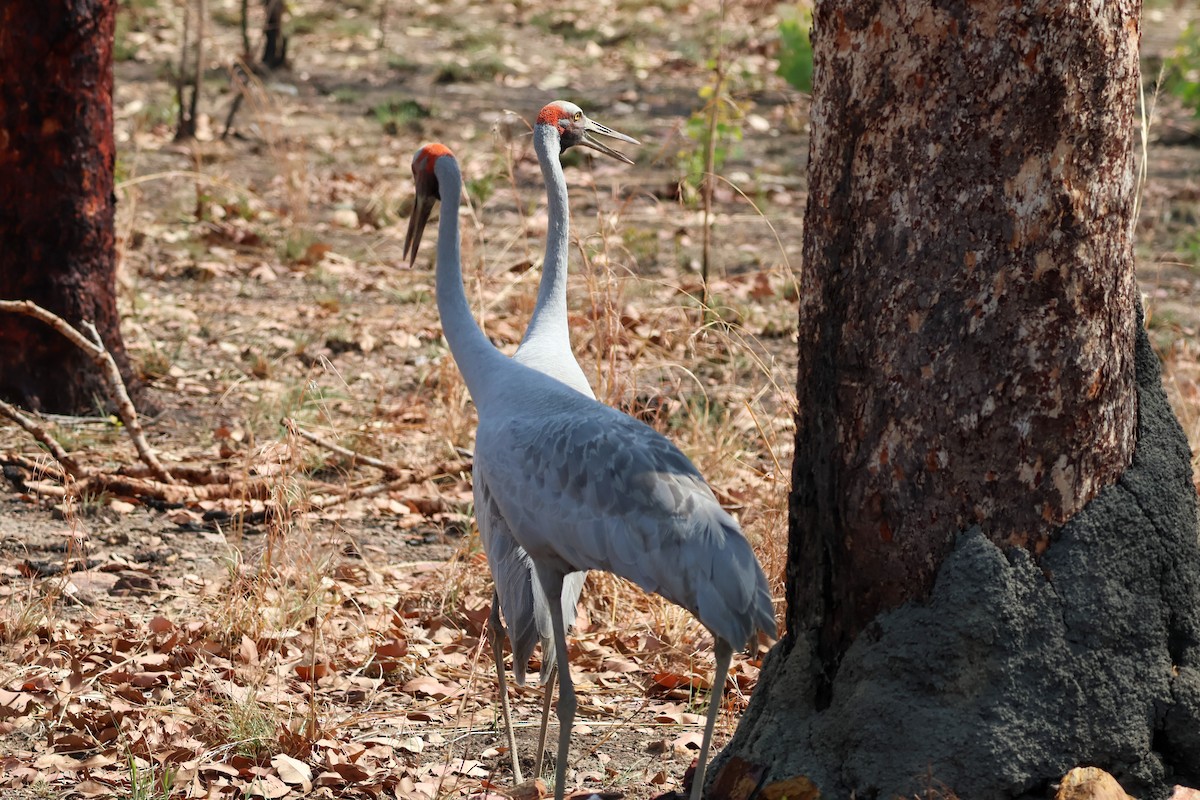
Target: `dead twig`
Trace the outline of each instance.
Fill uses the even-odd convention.
[[[408,486],[414,482],[412,476],[410,475],[386,482],[368,485],[359,489],[352,489],[327,501],[319,503],[312,503],[313,509],[323,511],[356,499],[361,499],[375,496]]]
[[[425,470],[401,470],[404,474],[387,481],[349,490],[343,494],[322,503],[312,503],[313,508],[319,512],[347,502],[388,493],[430,480],[438,476],[470,471],[471,467],[470,461],[464,462],[444,462]]]
[[[34,475],[49,477],[60,482],[66,481],[69,475],[60,463],[56,463],[49,461],[38,460],[14,453],[3,455],[0,463],[17,467],[25,470]]]
[[[118,415],[128,432],[141,460],[150,468],[157,479],[166,484],[175,484],[174,480],[147,443],[137,414],[115,361],[105,346],[95,326],[89,321],[82,321],[81,325],[88,336],[81,333],[60,317],[30,301],[0,301],[0,310],[24,315],[37,319],[50,326],[73,344],[85,352],[100,371],[109,390],[110,398],[115,404]],[[29,432],[34,433],[18,420],[13,419]],[[67,462],[59,460],[71,472]],[[60,458],[52,448],[51,453]]]
[[[50,454],[63,468],[68,475],[77,479],[85,477],[87,472],[73,457],[69,455],[44,427],[38,424],[36,420],[8,403],[0,400],[0,414],[14,422],[28,433],[37,441],[47,448]]]
[[[359,463],[379,469],[389,478],[396,478],[402,475],[406,470],[373,457],[353,451],[301,428],[290,418],[286,418],[281,422],[293,435],[297,435],[309,442],[350,460],[352,464]]]

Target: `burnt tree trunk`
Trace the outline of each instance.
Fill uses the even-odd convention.
[[[1132,249],[1140,2],[944,4],[926,0],[825,0],[816,4],[813,33],[815,75],[799,328],[797,435],[789,525],[788,632],[764,667],[758,691],[714,778],[718,794],[739,797],[734,787],[794,778],[785,793],[819,790],[821,797],[892,797],[940,787],[970,798],[1010,798],[1040,792],[1078,763],[1106,767],[1139,797],[1163,797],[1172,781],[1200,781],[1200,552],[1187,443],[1162,394],[1157,363],[1141,331]]]
[[[78,327],[80,321],[92,321],[129,382],[129,371],[120,332],[115,293],[113,87],[112,54],[116,0],[14,0],[0,5],[0,300],[32,300]],[[33,409],[73,413],[93,412],[104,393],[102,380],[84,354],[43,324],[24,317],[0,314],[0,396]]]

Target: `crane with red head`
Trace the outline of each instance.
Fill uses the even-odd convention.
[[[471,312],[462,284],[457,208],[463,183],[456,159],[441,145],[428,145],[412,161],[417,197],[404,250],[414,254],[434,202],[440,199],[449,206],[440,222],[435,290],[445,336],[476,406],[479,418],[474,465],[477,517],[502,526],[503,535],[517,546],[511,553],[526,571],[531,602],[544,607],[562,679],[558,709],[560,723],[555,786],[556,800],[564,796],[570,735],[577,702],[567,663],[566,627],[575,602],[566,603],[569,577],[595,568],[612,572],[691,611],[714,636],[718,693],[725,683],[733,648],[754,640],[759,631],[775,635],[774,609],[760,565],[735,520],[723,509],[693,464],[661,434],[551,375],[503,355],[482,333]],[[719,702],[710,703],[691,800],[699,800]],[[499,568],[488,553],[494,577]]]
[[[597,139],[597,135],[636,144],[637,140],[590,119],[578,106],[567,101],[554,101],[541,108],[533,130],[535,148],[546,189],[548,224],[545,255],[535,308],[514,359],[554,378],[590,398],[595,395],[572,350],[569,332],[567,291],[570,213],[567,185],[559,155],[572,146],[586,147],[631,165],[634,161]],[[514,678],[524,686],[527,664],[537,644],[543,645],[540,681],[544,694],[534,766],[534,777],[540,776],[550,708],[557,671],[548,607],[535,587],[537,580],[528,557],[511,535],[502,516],[495,513],[485,481],[475,480],[477,522],[495,585],[488,631],[495,661],[502,716],[516,782],[524,780],[512,722],[503,661],[502,642],[506,636],[512,645]],[[574,621],[576,604],[587,575],[583,571],[566,576],[561,601],[565,621]],[[413,260],[432,205],[414,208],[407,241],[412,243],[411,256]],[[425,147],[426,158],[436,158],[444,152],[443,144]],[[431,205],[437,188],[429,184],[425,196]],[[428,160],[419,167],[429,182]]]

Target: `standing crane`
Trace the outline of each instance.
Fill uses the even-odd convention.
[[[577,704],[569,667],[562,599],[566,576],[593,569],[607,570],[692,612],[714,637],[716,696],[710,703],[690,800],[699,800],[719,703],[734,649],[755,640],[758,632],[775,633],[774,611],[763,571],[736,521],[720,505],[695,466],[663,436],[642,422],[604,405],[557,380],[503,355],[485,336],[472,315],[462,283],[458,213],[463,180],[455,157],[443,144],[421,147],[412,160],[416,197],[404,251],[416,250],[435,202],[443,198],[448,207],[439,220],[435,291],[445,337],[479,413],[473,474],[489,488],[489,510],[502,518],[514,541],[525,551],[539,585],[533,591],[548,607],[560,679],[558,710],[560,722],[554,798],[563,800],[571,730]]]
[[[637,140],[588,118],[576,104],[558,100],[541,108],[534,129],[534,145],[547,191],[549,223],[543,269],[537,300],[528,328],[513,359],[552,377],[592,399],[595,394],[572,352],[569,335],[566,294],[569,240],[569,207],[566,182],[559,156],[571,146],[586,146],[630,165],[634,161],[594,138],[593,133],[636,144]],[[507,634],[512,644],[515,679],[524,686],[526,667],[534,648],[540,641],[543,652],[540,680],[544,693],[534,771],[540,777],[550,708],[557,670],[551,630],[551,616],[533,571],[532,562],[512,536],[502,516],[495,511],[486,482],[475,477],[477,521],[495,586],[489,620],[489,639],[495,661],[499,695],[515,782],[523,782],[504,674],[502,639]],[[562,598],[563,620],[572,621],[586,575],[585,571],[565,576]],[[415,260],[419,237],[413,241],[410,265]],[[502,623],[501,612],[509,630]]]
[[[557,100],[540,109],[534,129],[534,145],[547,192],[548,224],[545,259],[536,304],[525,334],[513,359],[558,380],[591,399],[595,394],[574,356],[570,342],[567,309],[567,283],[569,236],[569,207],[566,180],[559,160],[561,153],[571,146],[584,146],[631,165],[634,161],[595,138],[593,133],[638,145],[637,140],[588,118],[576,104]],[[557,671],[552,638],[550,613],[536,580],[531,560],[512,535],[492,500],[490,487],[476,475],[475,502],[480,535],[493,577],[494,588],[489,626],[489,638],[495,662],[502,714],[516,783],[523,781],[505,682],[502,646],[506,620],[513,653],[513,671],[518,685],[524,685],[526,666],[535,646],[541,642],[543,655],[540,681],[544,692],[533,777],[540,777],[551,702]],[[568,624],[575,619],[576,607],[587,573],[577,572],[565,576],[561,600],[564,621]]]

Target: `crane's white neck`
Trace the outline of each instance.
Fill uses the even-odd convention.
[[[434,167],[443,208],[439,219],[436,273],[436,297],[444,335],[473,400],[482,414],[494,392],[494,382],[510,361],[490,343],[479,327],[471,311],[464,291],[460,257],[459,208],[461,202],[462,180],[457,162],[453,158],[443,157],[437,160]]]
[[[561,147],[560,136],[552,125],[542,123],[535,126],[534,144],[545,183],[548,203],[548,225],[545,257],[536,305],[522,343],[544,338],[569,342],[567,312],[567,283],[569,236],[569,208],[566,182],[560,161]]]

